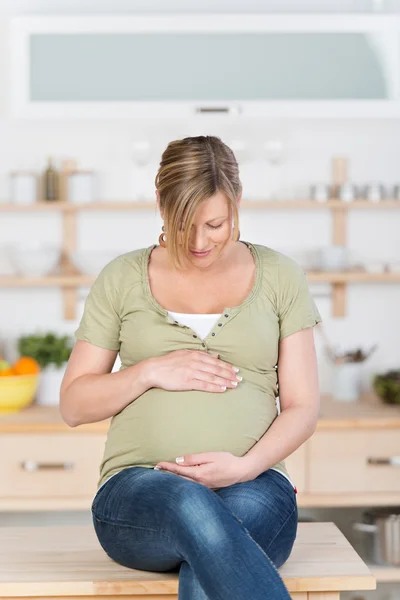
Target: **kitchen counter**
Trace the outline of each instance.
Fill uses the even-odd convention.
[[[345,429],[373,429],[400,428],[400,405],[388,405],[373,394],[368,394],[363,396],[359,402],[344,403],[335,401],[329,396],[322,395],[321,402],[320,415],[317,426],[317,430]],[[81,425],[75,428],[71,428],[63,422],[58,407],[43,407],[35,404],[17,413],[0,415],[0,433],[43,432],[58,432],[79,433],[83,432],[106,433],[110,423],[110,419],[95,423]]]
[[[53,598],[60,595],[66,600],[78,597],[82,600],[88,596],[93,600],[114,600],[134,597],[138,600],[149,598],[177,599],[178,577],[177,573],[160,573],[126,568],[110,560],[101,547],[91,526],[58,527],[5,527],[0,529],[0,598],[22,597],[29,598]],[[333,522],[299,523],[297,535],[289,560],[278,570],[293,600],[339,600],[341,590],[376,590],[376,579]]]

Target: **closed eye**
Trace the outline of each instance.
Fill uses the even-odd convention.
[[[217,229],[223,226],[221,225],[223,224],[221,224],[216,226],[208,225],[208,226],[213,229]]]

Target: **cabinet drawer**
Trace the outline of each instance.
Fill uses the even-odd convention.
[[[299,493],[305,492],[306,462],[306,447],[303,443],[295,452],[285,459],[285,463],[289,476],[293,482],[296,486]]]
[[[400,431],[396,429],[384,429],[380,430],[339,430],[315,432],[309,441],[309,493],[395,492],[400,492],[400,466],[387,464],[389,460],[397,457],[400,462]],[[381,460],[381,464],[372,464],[377,459]]]
[[[89,496],[94,495],[99,474],[99,469],[102,458],[106,436],[101,434],[18,434],[4,434],[0,438],[1,471],[0,476],[0,498],[16,498],[61,497],[65,498]]]

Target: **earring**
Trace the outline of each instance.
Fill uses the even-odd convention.
[[[163,247],[164,248],[166,248],[166,241],[165,228],[163,224],[162,228],[162,232],[164,232],[160,234],[158,241],[159,241],[159,245]]]

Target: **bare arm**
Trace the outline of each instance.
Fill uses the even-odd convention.
[[[67,424],[72,427],[82,424],[100,421],[112,417],[151,387],[147,375],[148,371],[143,361],[116,373],[111,373],[116,358],[117,352],[98,347],[85,341],[78,340],[75,344],[68,363],[61,387],[60,396],[60,410],[62,417]]]
[[[281,413],[263,436],[249,451],[243,458],[245,465],[246,474],[252,479],[272,466],[290,455],[310,437],[315,431],[318,418],[320,401],[317,362],[312,328],[307,328],[286,337],[280,342],[278,370],[279,374],[279,394],[281,409]]]
[[[101,348],[85,341],[77,340],[70,357],[61,387],[60,402],[60,411],[65,422],[72,427],[85,423],[101,421],[117,414],[150,388],[157,387],[168,391],[195,390],[220,393],[235,386],[236,372],[233,366],[203,351],[180,350],[171,352],[161,357],[151,357],[116,373],[111,373],[116,358],[117,352]]]

